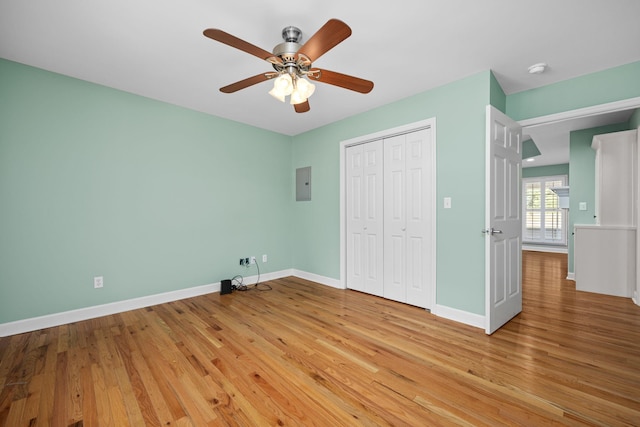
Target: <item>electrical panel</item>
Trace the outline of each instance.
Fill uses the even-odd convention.
[[[311,166],[296,169],[296,201],[311,201]]]

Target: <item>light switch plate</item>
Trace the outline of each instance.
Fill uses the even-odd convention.
[[[579,210],[584,211],[588,210],[587,209],[587,203],[585,202],[580,202],[579,205]]]
[[[445,197],[444,200],[444,208],[446,209],[450,209],[451,207],[451,197]]]

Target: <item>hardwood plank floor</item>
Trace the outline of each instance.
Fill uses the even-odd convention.
[[[348,290],[337,290],[293,277],[271,281],[272,291],[252,290],[225,295],[214,294],[0,339],[0,426],[268,426],[348,426],[353,425],[440,426],[557,425],[640,426],[640,308],[627,299],[574,291],[574,283],[566,280],[566,255],[525,252],[523,267],[523,312],[489,338],[481,330],[438,318],[421,309]]]

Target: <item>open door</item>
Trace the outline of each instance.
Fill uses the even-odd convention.
[[[486,333],[491,334],[522,311],[522,255],[521,248],[522,212],[521,199],[522,131],[520,125],[490,105],[486,109],[486,227],[483,231],[486,241],[485,251],[486,267],[485,289],[486,293],[486,307],[485,311]]]

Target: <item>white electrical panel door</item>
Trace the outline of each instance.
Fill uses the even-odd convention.
[[[382,297],[383,281],[383,266],[382,262],[383,252],[383,188],[382,184],[383,174],[383,163],[382,140],[362,144],[346,148],[346,201],[347,205],[346,212],[347,287],[356,290],[376,295]]]

